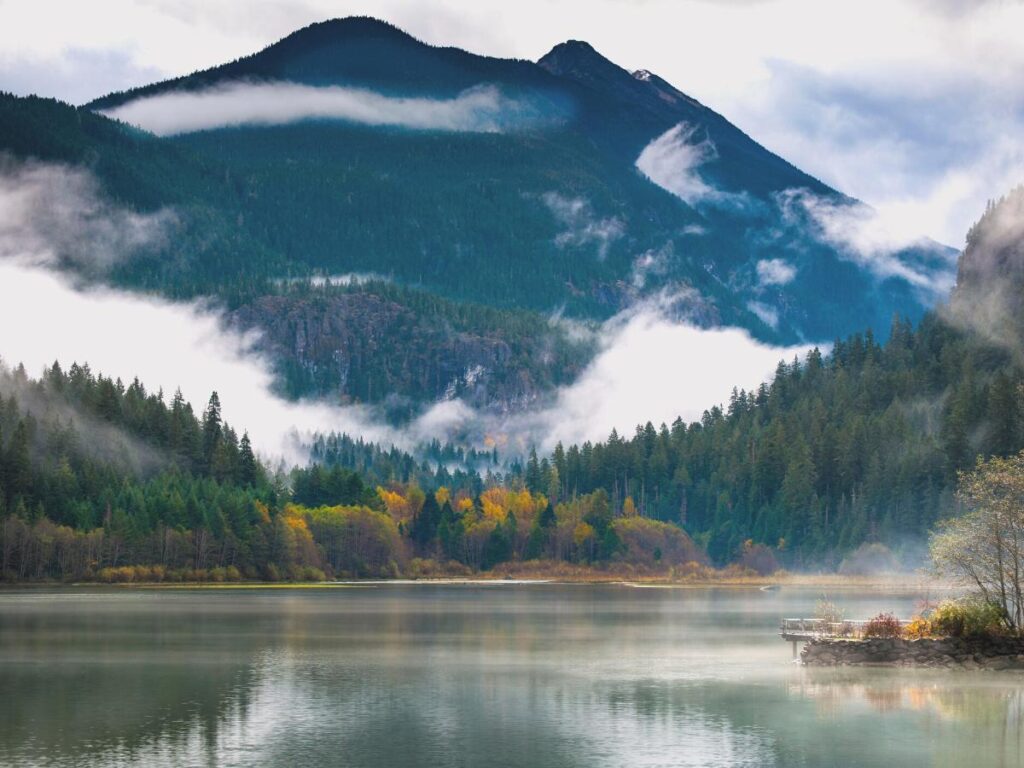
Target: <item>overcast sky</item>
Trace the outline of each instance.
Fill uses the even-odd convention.
[[[584,39],[626,69],[648,68],[723,114],[774,151],[827,182],[878,207],[887,217],[956,247],[989,198],[1024,180],[1024,43],[1024,0],[527,0],[372,0],[65,0],[0,0],[0,90],[55,96],[77,104],[104,93],[218,64],[259,49],[303,25],[329,17],[363,14],[385,18],[430,43],[456,45],[478,53],[535,59],[566,38]]]

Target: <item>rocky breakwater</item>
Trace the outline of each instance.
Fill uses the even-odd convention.
[[[910,640],[894,638],[836,639],[817,639],[809,641],[800,654],[801,663],[808,666],[879,666],[947,668],[1000,670],[1007,669],[1024,669],[1024,639],[994,637],[990,638],[931,638]]]

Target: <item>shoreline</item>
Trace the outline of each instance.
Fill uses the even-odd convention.
[[[180,589],[187,590],[221,589],[238,590],[273,589],[329,589],[425,585],[446,586],[606,585],[643,589],[698,589],[719,588],[756,589],[768,593],[787,588],[812,589],[827,589],[832,591],[865,590],[889,591],[893,590],[948,591],[955,587],[910,574],[890,574],[867,577],[853,577],[836,574],[790,574],[762,577],[734,577],[674,580],[657,576],[630,577],[618,574],[575,574],[553,573],[518,577],[501,574],[470,576],[439,576],[385,579],[376,578],[294,582],[248,580],[238,581],[164,581],[118,582],[85,581],[71,582],[45,581],[22,581],[0,582],[0,591],[25,589],[60,588]]]

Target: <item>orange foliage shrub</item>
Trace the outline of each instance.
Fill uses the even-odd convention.
[[[932,629],[931,622],[926,618],[919,616],[914,616],[903,628],[903,637],[913,640],[926,638],[932,636]]]

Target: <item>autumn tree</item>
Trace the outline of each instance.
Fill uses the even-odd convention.
[[[957,496],[967,511],[964,515],[945,522],[933,536],[930,543],[931,558],[939,574],[953,579],[974,589],[979,597],[986,602],[999,606],[1009,627],[1017,631],[1024,626],[1024,451],[1016,455],[980,460],[973,471],[961,473]]]

